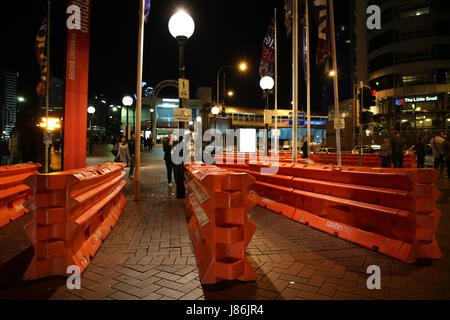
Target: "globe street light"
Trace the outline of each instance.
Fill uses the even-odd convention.
[[[273,88],[275,83],[273,78],[269,76],[264,76],[260,81],[260,86],[262,90],[264,90],[266,97],[266,103],[265,110],[269,110],[269,98],[270,92]],[[269,124],[265,123],[265,127],[264,138],[265,143],[264,150],[265,156],[268,156],[268,125]]]
[[[216,119],[217,115],[221,112],[220,111],[219,107],[215,106],[213,108],[212,106],[211,112],[213,116],[214,120],[214,129],[216,129]]]
[[[133,104],[134,100],[131,96],[126,96],[122,98],[122,103],[126,108],[126,115],[127,137],[128,139],[130,136],[129,117],[129,107]]]
[[[87,110],[89,115],[90,115],[89,120],[90,118],[90,123],[89,128],[90,126],[90,131],[92,134],[92,121],[93,113],[94,115],[96,111],[95,107],[91,106],[89,106]]]
[[[171,34],[176,40],[179,47],[179,78],[184,80],[185,78],[184,48],[186,44],[188,39],[192,36],[195,30],[195,24],[191,16],[184,11],[180,10],[170,18],[168,26],[169,30]],[[179,107],[183,109],[183,100],[181,97],[179,100]],[[180,122],[179,127],[184,127],[184,123]]]

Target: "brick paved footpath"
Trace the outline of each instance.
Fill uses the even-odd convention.
[[[230,299],[444,299],[450,299],[450,218],[450,184],[443,180],[438,185],[443,193],[438,205],[443,212],[438,231],[438,240],[444,256],[442,260],[410,265],[389,258],[292,221],[256,206],[249,214],[257,226],[257,230],[248,248],[249,259],[259,278],[253,283],[223,282],[216,285],[202,286],[199,280],[182,201],[175,199],[175,188],[167,188],[161,148],[151,153],[145,153],[142,172],[143,199],[140,203],[132,201],[133,184],[129,183],[125,192],[129,202],[119,221],[98,252],[82,277],[82,290],[69,291],[65,285],[65,278],[55,277],[42,280],[24,282],[21,278],[34,253],[22,229],[31,219],[30,214],[0,229],[0,299],[107,299],[148,299],[152,300],[161,299],[211,299],[215,300]],[[368,276],[365,272],[368,266],[376,264],[382,268],[382,290],[371,291],[365,286]],[[109,161],[106,149],[88,159],[88,165]]]

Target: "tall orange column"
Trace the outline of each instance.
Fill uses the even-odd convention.
[[[68,6],[75,5],[80,8],[81,18],[81,29],[68,29],[67,38],[66,94],[65,105],[64,130],[64,170],[72,170],[86,167],[87,115],[88,89],[89,61],[90,29],[90,22],[91,0],[68,0]]]

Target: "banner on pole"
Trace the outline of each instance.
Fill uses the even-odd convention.
[[[39,64],[41,73],[39,82],[37,86],[36,91],[38,96],[45,96],[47,88],[47,73],[48,63],[47,48],[48,26],[48,17],[46,17],[36,36],[35,47],[37,59]]]
[[[327,59],[331,58],[331,46],[330,25],[329,4],[328,0],[310,0],[310,11],[313,15],[313,16],[318,28],[318,33],[317,52],[316,61],[318,65],[325,63]]]
[[[263,42],[263,48],[262,57],[259,70],[261,79],[262,77],[269,76],[274,79],[274,73],[275,51],[275,31],[274,21],[273,17],[269,26],[268,30]]]
[[[64,170],[70,170],[86,167],[87,114],[88,90],[89,61],[91,0],[67,0],[68,6],[73,6],[79,8],[79,17],[77,13],[74,18],[79,19],[79,23],[76,28],[68,28],[67,35],[67,46],[66,85],[64,141]],[[68,19],[74,19],[73,15]]]

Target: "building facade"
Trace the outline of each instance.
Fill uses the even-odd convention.
[[[3,138],[8,139],[16,123],[17,107],[17,73],[10,72],[6,71],[0,69],[0,117],[1,121],[0,126],[0,130]]]
[[[379,0],[377,1],[354,1],[355,17],[370,5],[374,4],[380,6],[382,21],[381,30],[369,30],[360,26],[365,25],[365,21],[356,22],[354,36],[355,45],[353,52],[355,56],[354,78],[356,84],[362,81],[376,91],[377,105],[371,110],[376,116],[380,133],[388,134],[401,131],[406,135],[420,136],[448,130],[450,126],[449,96],[450,88],[450,2],[435,0]]]

